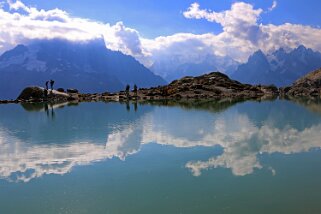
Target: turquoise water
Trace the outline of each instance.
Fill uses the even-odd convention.
[[[208,103],[197,105],[163,105],[104,103],[82,103],[78,105],[65,104],[51,106],[42,105],[0,105],[0,214],[89,213],[159,213],[163,214],[180,213],[235,213],[239,214],[264,213],[293,213],[316,214],[321,212],[321,104],[314,102],[295,102],[276,100],[277,101],[230,103]]]

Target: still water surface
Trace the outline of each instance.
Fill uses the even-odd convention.
[[[276,100],[277,101],[231,103],[227,102],[219,103],[215,102],[192,106],[124,104],[114,103],[82,103],[78,105],[47,106],[43,105],[0,105],[0,213],[9,214],[28,213],[32,214],[57,213],[91,214],[110,213],[114,214],[123,213],[158,213],[162,214],[181,213],[231,213],[236,214],[267,213],[271,214],[284,213],[317,214],[321,212],[321,103],[295,102]]]

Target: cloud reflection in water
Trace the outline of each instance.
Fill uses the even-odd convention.
[[[36,144],[25,142],[4,127],[0,128],[0,177],[9,181],[18,182],[28,182],[33,179],[50,174],[62,175],[71,171],[75,165],[85,165],[104,160],[114,158],[125,160],[127,156],[138,153],[143,145],[154,142],[160,145],[172,146],[178,148],[190,148],[198,146],[207,147],[219,146],[223,148],[222,154],[204,161],[192,160],[186,163],[186,167],[191,171],[194,176],[200,176],[203,170],[220,167],[230,169],[235,176],[243,176],[253,173],[255,169],[263,168],[258,157],[263,153],[271,154],[275,153],[288,154],[294,154],[308,151],[312,149],[321,147],[321,142],[319,138],[321,131],[321,123],[309,124],[302,128],[287,124],[282,126],[276,126],[271,115],[258,123],[247,113],[242,112],[237,109],[231,109],[219,114],[214,114],[204,111],[195,111],[191,112],[175,108],[156,108],[151,112],[146,113],[132,122],[120,124],[114,127],[112,131],[108,133],[105,145],[92,142],[72,142],[64,144]],[[269,165],[268,169],[275,175],[275,170]],[[195,118],[203,118],[197,122]]]

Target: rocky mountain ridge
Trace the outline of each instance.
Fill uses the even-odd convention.
[[[110,91],[119,91],[128,84],[132,85],[137,84],[143,87],[149,87],[167,84],[162,78],[154,74],[132,57],[125,55],[120,52],[112,51],[107,49],[103,40],[96,40],[80,43],[56,39],[54,40],[42,40],[34,41],[27,45],[19,45],[13,49],[4,53],[0,57],[0,99],[6,99],[16,97],[23,88],[27,85],[38,85],[42,86],[46,81],[52,79],[56,81],[55,86],[65,88],[76,88],[84,92],[91,93]]]
[[[312,50],[302,45],[288,52],[282,48],[270,54],[266,54],[259,50],[249,57],[247,62],[239,66],[237,70],[230,77],[243,83],[254,84],[273,84],[279,87],[284,87],[290,85],[298,79],[312,71],[317,69],[321,67],[321,53]]]

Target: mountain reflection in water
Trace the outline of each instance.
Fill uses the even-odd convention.
[[[260,155],[265,154],[272,154],[276,153],[286,155],[301,153],[320,148],[321,117],[316,109],[321,109],[321,105],[317,102],[309,103],[300,101],[296,103],[283,100],[256,102],[251,101],[239,103],[231,101],[199,103],[199,105],[183,104],[177,106],[173,103],[167,103],[160,105],[129,103],[125,104],[113,103],[92,103],[48,105],[43,104],[7,105],[0,106],[0,178],[15,182],[26,182],[50,174],[57,174],[62,175],[71,171],[74,166],[91,164],[109,159],[116,158],[125,161],[128,156],[139,153],[144,145],[152,143],[183,149],[197,147],[221,147],[223,152],[205,160],[191,160],[185,163],[185,167],[195,176],[200,176],[203,170],[220,167],[230,169],[235,176],[245,176],[265,167],[274,175],[278,172],[271,166],[265,165],[260,162]]]

